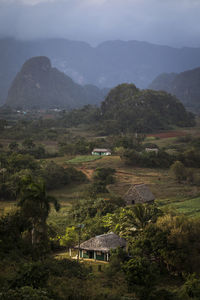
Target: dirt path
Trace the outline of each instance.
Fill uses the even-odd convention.
[[[121,177],[124,175],[124,178],[129,178],[131,177],[136,178],[140,178],[141,176],[140,174],[136,174],[136,173],[123,171],[119,169],[116,168],[116,170],[115,175]],[[86,166],[80,166],[75,168],[80,171],[81,171],[87,176],[89,180],[91,180],[95,171],[95,169],[86,168],[88,167]],[[147,173],[142,177],[159,177],[159,175],[158,173],[154,171],[154,172]]]
[[[131,173],[117,170],[116,171],[115,175],[116,174],[122,174],[129,175],[133,176],[135,174]]]
[[[94,172],[96,170],[91,169],[87,169],[84,167],[78,167],[80,168],[75,168],[80,171],[81,171],[87,176],[89,180],[91,180]]]
[[[87,169],[87,168],[83,166],[81,167],[76,168],[76,169],[81,171],[87,176],[89,180],[91,180],[94,172],[96,170],[92,169]],[[119,175],[123,174],[125,175],[129,175],[133,176],[133,173],[126,172],[122,171],[116,170],[116,174],[115,172],[116,175],[120,174]]]

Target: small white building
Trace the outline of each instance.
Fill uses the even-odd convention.
[[[158,154],[159,150],[158,148],[145,148],[145,151],[148,152],[155,152],[153,153]]]
[[[93,148],[92,155],[96,155],[105,156],[111,155],[111,150],[109,149],[99,148],[95,148],[94,150]]]

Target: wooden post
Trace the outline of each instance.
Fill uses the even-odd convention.
[[[94,259],[96,262],[96,252],[94,250]]]
[[[81,235],[80,230],[81,230],[79,226],[78,239],[78,253],[77,260],[79,260],[80,256],[80,233]]]
[[[70,247],[69,249],[69,256],[71,257],[72,256],[71,249]]]
[[[109,254],[107,252],[106,257],[107,255],[107,261],[109,261]]]
[[[78,251],[77,260],[81,259],[80,258],[80,245],[81,231],[81,224],[79,224],[78,227]]]
[[[77,225],[78,231],[78,251],[77,260],[79,260],[80,256],[80,247],[81,235],[81,231],[84,226],[84,224],[79,224]]]

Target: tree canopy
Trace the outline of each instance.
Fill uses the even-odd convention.
[[[165,92],[161,92],[149,90],[138,90],[134,84],[121,84],[111,90],[106,98],[101,104],[102,124],[102,129],[110,132],[125,132],[129,131],[138,132],[151,132],[155,130],[160,130],[167,129],[173,126],[190,126],[194,124],[194,118],[192,114],[187,112],[181,102],[175,97]]]

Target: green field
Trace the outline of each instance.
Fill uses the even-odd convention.
[[[67,161],[66,162],[66,163],[75,164],[83,163],[93,161],[100,159],[101,159],[101,156],[85,155],[81,155],[83,156],[77,156],[74,158]]]
[[[179,202],[172,203],[170,206],[171,209],[174,209],[179,213],[186,215],[190,217],[200,217],[200,197],[196,198],[195,198]]]

